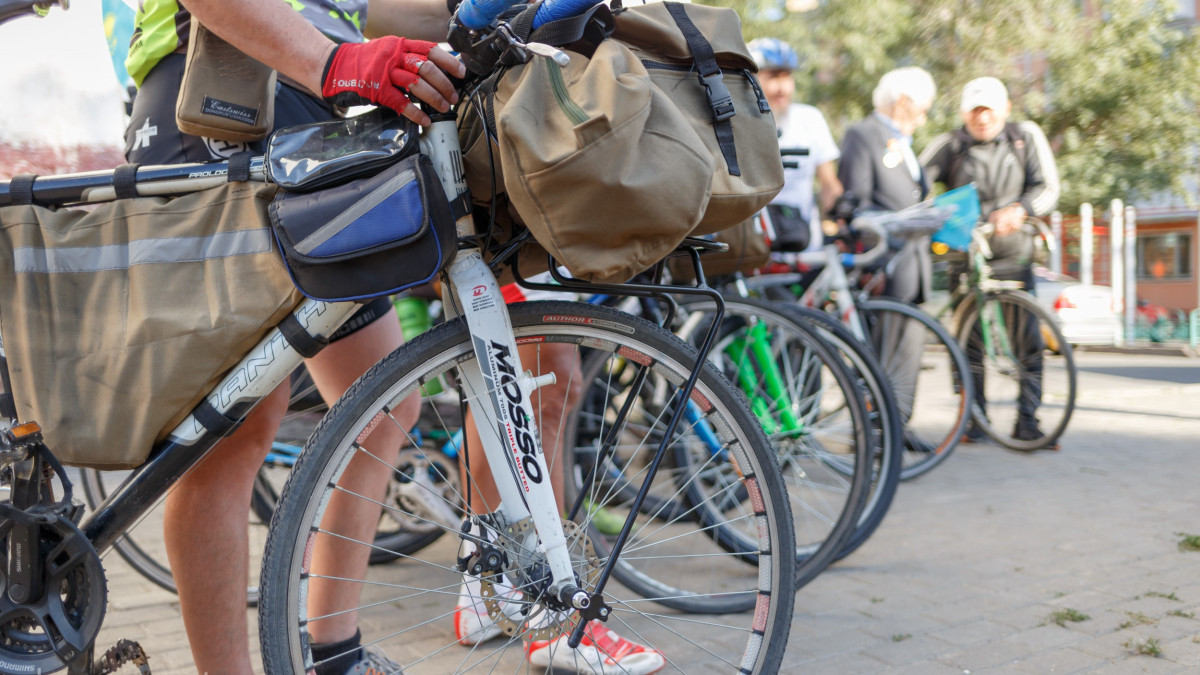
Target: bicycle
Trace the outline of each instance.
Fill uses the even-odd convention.
[[[358,611],[365,644],[384,643],[409,672],[490,668],[524,660],[523,638],[564,638],[577,647],[591,619],[614,619],[629,633],[660,650],[678,670],[721,663],[733,670],[767,673],[779,669],[790,627],[795,548],[785,488],[760,426],[741,397],[697,351],[653,324],[610,310],[573,302],[505,306],[470,215],[457,223],[463,248],[443,276],[457,317],[399,349],[365,374],[327,414],[296,464],[279,499],[266,549],[260,612],[264,660],[268,672],[302,672],[313,668],[309,628],[326,616],[310,616],[306,599],[339,583],[365,593]],[[578,498],[562,520],[546,478],[553,469],[539,448],[530,392],[552,380],[553,373],[523,374],[517,344],[568,344],[583,357],[630,361],[673,387],[676,404],[644,479],[646,486],[674,444],[696,443],[697,428],[680,423],[687,400],[694,403],[726,452],[703,461],[711,468],[730,463],[732,483],[698,507],[727,514],[721,526],[736,538],[739,553],[728,552],[692,520],[644,520],[639,514],[644,488],[626,508],[625,527],[609,548],[587,536],[588,515]],[[192,416],[184,420],[95,512],[82,517],[67,476],[30,421],[7,428],[0,449],[9,475],[0,533],[8,542],[38,542],[41,556],[23,557],[24,548],[5,547],[6,593],[0,611],[6,641],[0,645],[0,667],[11,672],[92,671],[94,642],[103,618],[106,591],[101,554],[220,439]],[[324,579],[313,551],[374,546],[322,528],[322,517],[332,498],[381,503],[340,485],[338,479],[354,456],[377,462],[371,446],[385,436],[414,441],[389,413],[394,403],[436,378],[452,385],[461,407],[470,406],[480,423],[485,454],[503,499],[496,510],[481,514],[462,495],[430,495],[462,513],[468,528],[454,529],[431,523],[452,535],[404,559],[410,564],[370,569],[366,579]],[[208,404],[233,420],[286,379],[302,359],[276,327],[209,396]],[[498,647],[446,655],[433,623],[466,569],[480,576],[493,618],[504,626],[509,638]],[[459,148],[455,117],[437,114],[422,139],[422,151],[432,157],[448,194],[466,195],[462,170],[450,171]],[[178,194],[224,182],[219,163],[165,168],[137,183],[159,194]],[[39,203],[74,203],[111,191],[111,175],[42,179],[32,187]],[[355,304],[305,300],[291,315],[309,335],[328,335],[354,311]],[[608,582],[616,567],[652,582],[655,591],[649,599],[630,597]],[[723,614],[721,621],[705,622],[706,636],[694,636],[697,619],[655,609],[649,603],[681,611]],[[49,591],[13,598],[14,581],[39,578]],[[51,472],[61,498],[52,496],[45,472]],[[497,30],[495,37],[518,49],[511,35]],[[467,463],[462,480],[469,484],[475,476]],[[639,291],[636,287],[603,287],[607,291]],[[262,161],[255,160],[251,172],[261,177]],[[186,178],[201,169],[212,178]],[[498,590],[511,581],[517,594]]]
[[[969,359],[975,394],[972,407],[972,421],[988,436],[1010,449],[1027,451],[1054,446],[1068,425],[1075,406],[1077,371],[1072,349],[1055,320],[1025,288],[1025,282],[994,279],[988,238],[994,231],[992,224],[982,224],[972,230],[972,240],[967,253],[968,269],[959,274],[952,298],[942,315],[951,316],[957,337]],[[1041,220],[1029,219],[1022,228],[1027,235],[1052,241],[1052,236]],[[1037,425],[1045,423],[1040,436],[1029,431],[1029,424]]]
[[[874,452],[870,416],[860,389],[832,347],[810,326],[777,304],[736,298],[724,298],[724,319],[717,318],[716,305],[709,299],[683,297],[671,325],[684,341],[696,342],[711,329],[719,330],[716,344],[708,359],[749,398],[753,413],[768,435],[780,464],[792,503],[797,543],[797,586],[806,585],[845,551],[845,541],[854,534],[868,496]],[[572,435],[574,452],[566,456],[576,464],[576,475],[605,475],[607,463],[624,466],[644,464],[646,451],[611,424],[619,406],[629,404],[618,387],[586,393]],[[667,475],[652,488],[649,515],[687,513],[689,504],[704,500],[699,484],[682,490],[678,487],[698,471],[697,462],[722,452],[718,443],[701,435],[704,445],[674,456]],[[666,387],[649,383],[642,387],[633,407],[641,424],[652,426],[670,393]],[[626,308],[629,312],[662,320],[654,305]],[[701,477],[709,487],[728,483],[717,470]],[[607,479],[605,489],[628,494],[635,488]],[[716,537],[722,539],[722,527],[711,524]],[[686,411],[689,421],[698,419],[694,410]],[[617,372],[615,382],[632,382]]]
[[[873,267],[889,250],[888,235],[908,240],[905,246],[939,228],[944,213],[924,204],[892,214],[874,214],[856,217],[847,228],[852,244],[864,233],[876,242],[867,252],[843,255],[833,244],[818,252],[784,254],[788,265],[816,271],[815,275],[791,272],[769,273],[737,279],[729,288],[731,293],[745,293],[826,311],[838,318],[858,340],[871,348],[888,377],[903,425],[903,453],[899,479],[908,480],[923,475],[947,459],[958,443],[969,420],[973,393],[966,355],[953,336],[936,319],[911,303],[870,294],[879,277],[865,288],[855,289],[845,269],[862,270]],[[919,361],[912,362],[910,344],[921,344]]]

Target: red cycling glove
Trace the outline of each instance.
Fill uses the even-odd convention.
[[[435,43],[392,36],[388,36],[361,43],[345,43],[336,47],[324,69],[321,94],[327,100],[338,106],[380,104],[402,113],[410,101],[403,91],[421,78],[416,73]]]

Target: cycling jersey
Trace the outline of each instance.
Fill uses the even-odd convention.
[[[125,64],[129,74],[140,88],[147,73],[164,57],[186,46],[190,29],[190,13],[175,0],[143,0],[136,16],[135,28]],[[335,42],[361,42],[367,15],[367,0],[283,0],[302,15],[319,30]]]

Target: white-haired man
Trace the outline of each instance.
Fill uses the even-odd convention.
[[[936,87],[931,75],[922,68],[910,66],[896,69],[884,74],[873,93],[874,111],[864,120],[847,129],[842,142],[838,176],[846,192],[859,198],[859,209],[895,211],[919,203],[928,193],[928,184],[921,166],[911,147],[913,133],[924,124],[936,93]],[[888,276],[885,293],[903,300],[921,302],[929,295],[930,267],[928,245],[917,241],[900,252]]]

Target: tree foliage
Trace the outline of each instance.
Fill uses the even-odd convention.
[[[963,83],[982,75],[994,75],[1007,83],[1014,102],[1013,119],[1031,119],[1042,125],[1055,149],[1064,189],[1059,209],[1070,212],[1086,201],[1101,205],[1116,197],[1135,202],[1167,191],[1194,203],[1198,195],[1188,194],[1185,180],[1198,174],[1200,132],[1200,30],[1172,19],[1177,3],[1170,0],[1107,0],[1082,4],[1076,0],[1009,0],[1003,4],[972,0],[823,0],[806,12],[787,12],[782,0],[702,0],[739,10],[747,39],[770,35],[789,41],[801,55],[802,67],[797,73],[797,97],[822,108],[836,134],[869,112],[871,93],[881,74],[901,65],[919,65],[932,72],[940,90],[927,126],[916,137],[918,149],[934,135],[959,125],[958,102]]]

